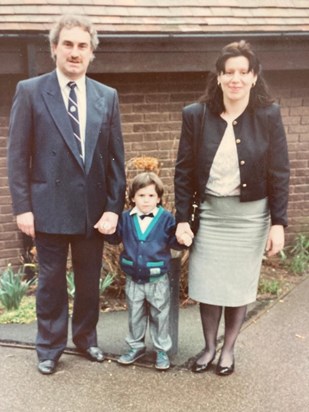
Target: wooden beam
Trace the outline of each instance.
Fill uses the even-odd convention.
[[[214,69],[214,63],[221,48],[230,41],[239,40],[232,36],[228,39],[216,38],[165,38],[161,39],[121,38],[109,38],[101,41],[100,46],[96,52],[96,58],[89,68],[89,73],[121,73],[204,72]],[[54,68],[54,63],[51,58],[48,44],[45,39],[42,37],[36,40],[24,38],[22,42],[0,39],[0,57],[1,61],[0,74],[20,74],[29,77],[50,71]],[[255,37],[249,40],[259,56],[265,70],[308,70],[309,64],[309,41],[305,38],[293,38],[289,39],[283,38],[263,38]]]

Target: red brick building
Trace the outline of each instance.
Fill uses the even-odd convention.
[[[287,133],[292,171],[290,191],[288,241],[292,241],[297,233],[309,233],[309,195],[308,191],[309,133],[309,10],[307,0],[248,0],[244,2],[236,0],[71,0],[1,0],[0,11],[0,228],[0,269],[10,263],[17,263],[22,250],[22,238],[16,227],[15,220],[12,215],[6,168],[6,151],[9,110],[17,81],[52,70],[54,66],[49,54],[48,31],[54,20],[62,13],[82,13],[88,15],[96,24],[101,42],[94,62],[90,68],[89,75],[119,90],[124,138],[127,161],[135,156],[150,155],[160,159],[162,177],[167,186],[170,203],[173,199],[173,172],[180,131],[182,107],[198,98],[204,90],[208,71],[213,69],[214,61],[220,48],[228,42],[242,38],[250,41],[259,56],[273,95],[280,104]]]

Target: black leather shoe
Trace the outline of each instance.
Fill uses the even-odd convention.
[[[89,347],[89,348],[84,351],[84,352],[86,356],[90,361],[99,362],[103,362],[104,360],[104,355],[102,351],[99,347]]]
[[[192,369],[191,367],[192,372],[197,373],[202,373],[208,371],[212,363],[215,358],[216,354],[215,353],[213,357],[208,363],[204,364],[198,364],[196,360],[192,367]]]
[[[45,360],[40,362],[39,361],[38,368],[39,372],[45,375],[53,374],[56,370],[56,366],[57,366],[56,362],[52,360]]]
[[[216,374],[220,376],[227,376],[231,375],[234,371],[235,367],[235,362],[233,361],[232,365],[228,367],[222,366],[220,364],[220,360],[216,368]]]

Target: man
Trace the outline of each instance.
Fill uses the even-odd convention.
[[[39,277],[37,293],[37,309],[38,329],[36,347],[39,361],[38,368],[41,373],[48,374],[55,372],[58,361],[66,346],[68,323],[68,304],[66,280],[66,269],[68,252],[70,247],[76,289],[72,322],[72,333],[73,341],[79,350],[91,360],[101,362],[104,358],[103,352],[97,345],[96,327],[99,314],[99,282],[102,260],[103,236],[114,233],[119,215],[123,209],[125,188],[124,154],[117,94],[115,90],[86,77],[87,67],[94,57],[93,53],[98,44],[96,31],[84,16],[62,16],[50,33],[51,52],[56,64],[56,71],[20,82],[17,86],[11,113],[9,133],[8,160],[9,183],[18,227],[25,234],[35,238],[39,263]]]

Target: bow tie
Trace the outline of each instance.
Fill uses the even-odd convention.
[[[142,220],[146,217],[153,218],[154,216],[154,214],[152,213],[148,213],[150,214],[144,214],[139,216],[141,220],[142,218]]]

